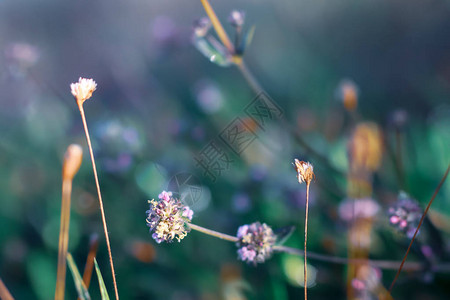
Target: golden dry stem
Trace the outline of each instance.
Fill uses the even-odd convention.
[[[67,149],[65,154],[64,157],[63,169],[62,170],[63,179],[72,180],[79,169],[82,163],[83,151],[81,146],[76,144],[71,144]]]
[[[228,50],[231,54],[235,53],[234,52],[234,48],[227,34],[218,18],[208,0],[201,0],[201,2],[219,38],[223,44]]]
[[[0,277],[0,299],[5,300],[14,300],[13,296],[11,294],[1,279]]]
[[[82,149],[79,145],[73,144],[67,148],[64,158],[62,173],[63,181],[62,188],[61,212],[58,254],[57,277],[55,292],[55,300],[63,300],[65,292],[66,268],[66,260],[68,248],[69,236],[70,214],[72,183],[73,178],[79,169],[82,161]]]

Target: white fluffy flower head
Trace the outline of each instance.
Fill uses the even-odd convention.
[[[88,79],[80,77],[78,81],[79,82],[73,83],[71,85],[71,91],[72,95],[76,98],[78,104],[80,105],[85,101],[90,98],[91,98],[92,94],[96,89],[97,85],[95,81],[92,79]]]

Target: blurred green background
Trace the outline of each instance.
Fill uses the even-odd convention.
[[[346,180],[300,147],[282,124],[274,121],[263,130],[257,130],[258,137],[240,156],[222,146],[234,162],[213,182],[196,164],[194,157],[236,117],[246,118],[244,109],[256,96],[235,67],[223,68],[212,63],[196,50],[191,41],[193,20],[206,15],[199,1],[112,1],[0,0],[0,276],[16,299],[48,299],[54,296],[61,197],[61,164],[65,148],[72,143],[80,143],[85,151],[84,163],[74,181],[69,247],[81,271],[86,258],[90,236],[96,232],[100,237],[98,260],[111,296],[113,290],[93,177],[80,117],[69,86],[81,76],[94,79],[98,85],[96,93],[84,105],[97,159],[120,295],[124,299],[299,299],[304,292],[292,269],[301,270],[301,258],[278,254],[264,264],[254,267],[238,261],[234,245],[193,231],[180,243],[158,245],[152,240],[145,223],[147,200],[154,198],[180,175],[190,174],[201,192],[192,205],[196,224],[233,235],[239,226],[260,220],[276,228],[292,225],[299,227],[287,244],[301,248],[306,187],[298,185],[291,163],[294,157],[310,160],[314,164],[319,184],[313,184],[310,212],[309,249],[323,254],[346,256],[346,227],[337,214],[339,202],[345,197]],[[347,77],[355,82],[359,93],[358,111],[361,119],[375,121],[383,130],[387,147],[381,168],[376,176],[374,197],[382,208],[375,224],[371,258],[401,260],[409,240],[389,228],[385,211],[400,190],[389,146],[395,141],[393,123],[399,111],[407,114],[407,124],[402,128],[405,189],[425,207],[450,160],[450,2],[436,0],[324,1],[320,0],[238,1],[215,1],[211,3],[231,36],[234,29],[226,22],[231,9],[241,9],[246,11],[245,31],[255,24],[255,35],[244,56],[248,66],[284,113],[282,118],[299,132],[309,145],[328,158],[333,167],[345,174],[347,167],[346,148],[351,122],[339,99],[339,83]],[[448,299],[450,275],[425,271],[401,275],[393,294],[400,299]],[[309,293],[311,299],[345,299],[346,267],[311,261],[317,273]],[[450,184],[447,180],[432,207],[439,215],[443,252],[437,261],[449,261]],[[74,299],[76,295],[71,278],[67,275],[67,298]],[[382,284],[389,285],[395,273],[383,270]],[[93,298],[99,299],[95,276],[90,290]],[[413,254],[409,259],[421,260]]]

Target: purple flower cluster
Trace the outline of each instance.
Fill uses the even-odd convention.
[[[276,239],[275,235],[270,227],[265,224],[261,224],[260,222],[256,222],[249,225],[244,225],[238,228],[237,236],[239,240],[237,243],[238,251],[237,251],[239,259],[248,263],[252,263],[255,265],[258,263],[262,263],[271,256]]]
[[[158,244],[163,241],[168,242],[172,242],[175,237],[179,241],[187,235],[188,231],[186,224],[190,222],[193,216],[193,212],[189,207],[182,204],[180,200],[172,197],[172,192],[163,191],[158,197],[160,201],[149,200],[150,208],[147,212],[147,218],[146,220],[147,224],[150,228],[150,232],[153,232],[152,236]]]
[[[404,192],[400,192],[398,199],[395,204],[388,209],[389,219],[390,224],[396,228],[397,230],[406,234],[408,238],[412,238],[418,225],[421,218],[423,212],[418,203]]]

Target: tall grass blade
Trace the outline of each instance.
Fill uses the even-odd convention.
[[[98,279],[100,289],[101,293],[102,300],[110,300],[109,296],[106,289],[103,278],[100,271],[98,264],[95,258],[94,259],[95,268]]]
[[[83,281],[80,274],[78,269],[73,259],[72,255],[69,252],[67,255],[67,262],[69,266],[69,268],[73,276],[74,282],[78,293],[78,297],[82,300],[90,300],[91,298]]]

